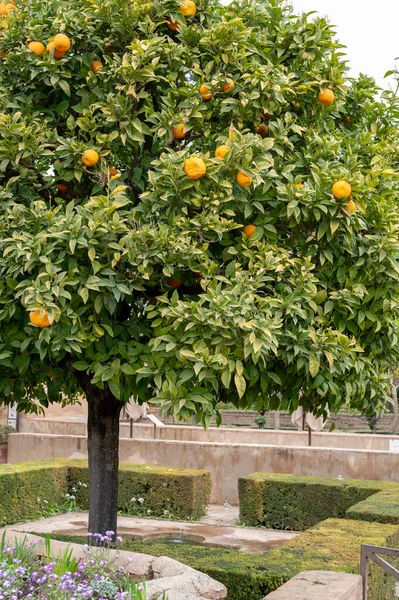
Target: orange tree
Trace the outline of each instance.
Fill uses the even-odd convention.
[[[222,400],[243,407],[295,409],[299,403],[318,414],[347,405],[377,411],[389,392],[389,366],[397,360],[398,256],[396,101],[394,94],[376,95],[375,83],[366,77],[347,83],[343,52],[326,20],[293,16],[289,5],[279,0],[245,1],[223,7],[217,1],[133,0],[17,0],[17,4],[0,4],[0,345],[0,395],[3,403],[17,402],[20,410],[35,411],[53,402],[68,402],[83,392],[88,400],[88,440],[90,483],[90,531],[116,530],[119,413],[132,395],[140,402],[152,399],[180,419],[194,415],[206,426]]]

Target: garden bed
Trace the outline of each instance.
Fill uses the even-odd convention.
[[[315,570],[346,572],[358,574],[360,570],[360,548],[362,543],[395,547],[399,547],[399,529],[396,525],[373,523],[343,519],[329,519],[279,547],[262,554],[258,554],[190,545],[181,546],[170,543],[125,541],[120,544],[120,549],[160,556],[166,555],[210,576],[227,586],[227,600],[259,600],[302,571]],[[370,571],[369,600],[394,600],[394,581],[390,578],[376,565],[372,565]],[[54,535],[54,539],[80,541],[84,539]]]

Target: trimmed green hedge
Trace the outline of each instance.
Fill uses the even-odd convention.
[[[347,520],[328,519],[279,547],[262,554],[191,545],[179,545],[168,543],[124,541],[118,548],[158,556],[168,556],[188,565],[222,582],[228,589],[227,600],[258,600],[279,587],[299,572],[306,570],[342,571],[352,573],[359,573],[360,565],[360,547],[362,543],[394,547],[399,546],[399,530],[398,526]],[[369,600],[394,600],[394,580],[386,576],[383,570],[372,564],[370,571]],[[53,535],[54,539],[85,543],[84,538]]]
[[[46,500],[50,505],[65,504],[65,494],[75,495],[77,504],[81,509],[88,509],[88,473],[87,462],[83,460],[60,460],[41,461],[0,465],[0,522],[9,524],[36,517]],[[135,507],[131,499],[136,498],[136,506],[141,506],[137,499],[143,498],[142,511],[151,511],[152,516],[163,516],[165,510],[177,517],[186,519],[197,518],[203,515],[210,500],[211,484],[211,474],[206,471],[190,470],[121,464],[119,478],[119,496],[118,509],[124,511]]]
[[[347,515],[351,518],[363,519],[363,514],[368,514],[367,521],[392,522],[399,522],[399,484],[395,482],[374,481],[302,476],[283,474],[255,473],[239,479],[240,520],[247,525],[255,526],[262,525],[269,528],[291,530],[305,530],[328,518],[343,518]],[[385,494],[378,500],[373,500],[380,490]],[[351,512],[355,504],[360,512]],[[397,507],[395,512],[394,501],[397,497]]]
[[[47,500],[54,504],[60,504],[65,502],[65,495],[69,490],[68,471],[63,464],[58,464],[53,461],[38,461],[34,463],[20,463],[0,465],[0,524],[10,524],[31,518],[38,514],[40,507],[40,501]]]
[[[348,519],[356,519],[364,521],[376,521],[382,523],[388,523],[399,524],[399,491],[383,491],[369,497],[365,500],[360,502],[349,508],[346,514]]]
[[[151,511],[151,516],[163,516],[165,511],[180,519],[197,519],[204,515],[210,500],[211,488],[211,477],[210,472],[206,471],[182,469],[175,469],[163,467],[121,464],[119,474],[118,509],[125,512],[140,505],[138,498],[144,499],[142,506],[144,512]],[[88,509],[88,489],[80,484],[88,484],[88,470],[85,462],[69,462],[69,481],[71,489],[76,489],[76,502],[81,509]]]

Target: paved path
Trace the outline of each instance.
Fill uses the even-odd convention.
[[[209,546],[216,546],[250,552],[263,552],[284,542],[295,537],[298,533],[285,531],[270,530],[259,528],[238,527],[234,525],[238,515],[237,507],[222,506],[210,506],[206,516],[199,522],[189,522],[122,516],[118,517],[118,533],[125,539],[133,539],[139,541],[154,541],[158,539],[186,539],[199,542]],[[88,516],[87,512],[75,512],[10,526],[9,528],[20,532],[43,534],[85,535],[87,531]]]

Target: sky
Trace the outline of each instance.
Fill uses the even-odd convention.
[[[399,0],[291,0],[295,12],[299,14],[303,11],[317,10],[321,16],[328,16],[331,23],[335,25],[339,41],[347,46],[347,54],[350,61],[351,75],[357,76],[360,72],[374,77],[378,85],[382,87],[389,87],[389,81],[384,78],[384,74],[395,66],[395,60],[399,55],[399,38],[398,34],[399,14]],[[399,67],[399,60],[396,63]]]

